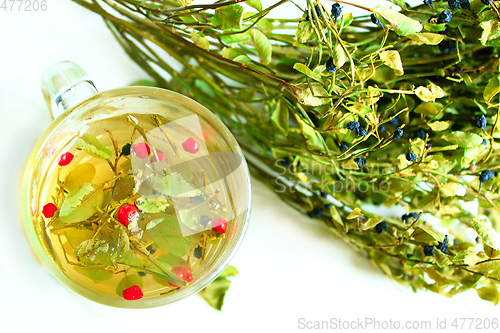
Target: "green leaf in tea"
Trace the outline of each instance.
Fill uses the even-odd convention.
[[[138,209],[146,213],[159,213],[165,211],[165,209],[169,206],[169,202],[166,200],[162,198],[149,198],[139,197],[136,201],[135,203]]]
[[[86,183],[91,183],[94,178],[96,173],[96,169],[93,164],[89,163],[83,163],[78,165],[69,173],[64,182],[64,186],[67,190],[71,191],[81,186]]]
[[[97,207],[100,207],[103,200],[103,191],[90,183],[87,183],[75,189],[68,194],[61,207],[59,217],[63,223],[73,223],[82,221],[90,217],[97,212]]]
[[[89,134],[84,134],[78,139],[77,143],[80,148],[90,155],[97,158],[107,159],[111,158],[112,154],[111,150],[103,146],[97,138]]]
[[[168,174],[163,178],[156,176],[150,177],[149,181],[154,189],[165,195],[169,195],[173,197],[193,197],[201,195],[202,193],[200,189],[195,189],[191,184],[187,182],[181,174],[177,172],[175,172]]]

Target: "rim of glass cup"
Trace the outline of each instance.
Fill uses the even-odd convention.
[[[74,107],[64,112],[54,120],[37,141],[30,155],[24,172],[21,190],[22,220],[30,245],[46,269],[64,285],[74,292],[86,298],[101,304],[123,308],[149,308],[169,304],[183,299],[200,291],[217,278],[229,264],[239,248],[247,231],[251,210],[251,185],[247,163],[237,141],[224,123],[205,107],[199,103],[179,93],[162,88],[139,86],[133,86],[114,89],[98,93]],[[30,213],[32,196],[33,175],[35,166],[47,141],[58,128],[71,117],[79,117],[79,110],[89,109],[93,103],[101,103],[107,99],[126,98],[135,95],[153,96],[168,100],[168,95],[181,99],[202,111],[202,115],[218,125],[220,129],[224,131],[224,137],[238,152],[242,157],[246,177],[248,202],[244,218],[238,234],[235,238],[234,244],[226,244],[226,249],[213,263],[206,273],[189,286],[169,295],[155,298],[133,301],[125,301],[121,299],[115,299],[111,300],[106,297],[101,297],[76,283],[64,274],[56,263],[52,261],[44,248],[35,229],[34,222]],[[231,246],[229,250],[227,246]]]

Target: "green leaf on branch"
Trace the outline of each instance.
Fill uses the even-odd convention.
[[[289,111],[285,101],[279,100],[278,101],[271,117],[272,121],[285,137],[286,136],[288,135],[289,127]]]
[[[263,7],[262,6],[261,2],[258,0],[246,0],[245,2],[246,4],[260,12],[261,12]]]
[[[200,36],[195,30],[192,30],[191,33],[191,38],[194,43],[199,47],[205,50],[208,50],[209,48],[209,44],[208,40],[204,37]]]
[[[496,42],[493,41],[497,40],[500,36],[500,25],[498,21],[499,20],[495,18],[495,19],[484,21],[479,24],[479,25],[483,30],[480,39],[481,44],[485,46],[497,46]]]
[[[311,40],[316,39],[316,33],[313,27],[310,22],[311,21],[303,21],[299,23],[299,24],[296,31],[296,35],[297,41],[301,43],[305,43]]]
[[[469,148],[477,146],[481,144],[483,140],[480,136],[476,134],[471,132],[454,131],[443,135],[442,138],[450,143],[455,144],[462,148]]]
[[[333,50],[332,59],[333,57],[333,62],[337,68],[341,69],[343,65],[347,62],[348,58],[341,44],[337,43]]]
[[[472,223],[474,229],[478,234],[481,238],[483,242],[489,246],[491,248],[496,250],[500,250],[500,246],[498,241],[496,235],[495,231],[489,226],[486,219],[474,219],[473,218]]]
[[[483,287],[475,290],[477,294],[481,299],[489,301],[496,305],[499,303],[500,299],[500,295],[499,291],[495,288],[491,287]]]
[[[64,182],[65,189],[71,191],[81,186],[86,183],[91,183],[94,178],[96,173],[96,169],[93,164],[89,163],[83,163],[78,165],[69,173]]]
[[[213,17],[212,18],[212,24],[217,27],[223,30],[232,29],[242,29],[243,7],[237,4],[236,4],[226,6],[217,8]]]
[[[307,83],[299,83],[301,84],[291,85],[291,91],[296,97],[299,103],[306,105],[313,106],[320,106],[329,103],[331,100],[331,98],[320,98],[321,95],[323,97],[328,96],[328,92],[324,89],[322,85],[318,83],[311,83],[310,88]]]
[[[405,36],[417,33],[421,31],[423,27],[418,21],[412,19],[397,11],[393,10],[381,5],[375,6],[374,12],[376,16],[381,22],[385,26],[394,31],[400,36]]]
[[[169,202],[165,199],[161,198],[148,198],[140,197],[136,199],[135,203],[138,209],[146,213],[159,213],[165,211],[165,209],[169,206]]]
[[[301,63],[295,63],[293,67],[296,70],[313,79],[317,81],[322,82],[321,74],[314,72],[308,67],[305,65]]]
[[[437,45],[444,39],[444,35],[428,32],[422,32],[418,33],[412,34],[405,36],[415,41],[423,43],[429,45]]]
[[[227,278],[233,277],[239,274],[237,270],[232,266],[228,266],[220,276],[199,293],[208,303],[212,307],[220,311],[223,305],[225,296],[232,282]]]
[[[267,65],[271,62],[272,52],[272,46],[267,37],[263,33],[256,29],[249,30],[250,37],[252,40],[259,55],[262,64]]]
[[[500,80],[498,75],[494,75],[490,80],[486,86],[484,90],[483,95],[484,98],[489,104],[494,97],[500,92]]]
[[[396,75],[400,76],[404,74],[404,71],[402,62],[401,57],[398,51],[394,50],[390,50],[388,51],[382,51],[380,54],[380,58],[383,63],[387,66],[393,69]]]

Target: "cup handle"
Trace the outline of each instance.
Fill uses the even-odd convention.
[[[85,71],[81,67],[70,61],[63,61],[56,64],[44,71],[41,78],[41,87],[44,98],[53,120],[66,111],[78,105],[93,96],[98,92],[93,83],[90,79]]]

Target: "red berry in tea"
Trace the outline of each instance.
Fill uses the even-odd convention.
[[[137,143],[133,145],[133,150],[136,156],[142,159],[146,158],[150,153],[150,148],[147,143],[143,142],[139,143]]]
[[[222,233],[223,235],[226,231],[227,227],[227,221],[223,219],[216,219],[215,222],[216,226],[212,228],[212,230],[218,233]]]
[[[47,218],[52,218],[58,209],[56,205],[52,203],[47,203],[49,204],[44,205],[42,209],[42,214]]]
[[[163,156],[164,156],[163,152],[162,152],[158,150],[156,150],[156,156],[154,153],[151,160],[151,162],[159,162],[163,161]]]
[[[200,147],[198,141],[195,139],[191,137],[190,136],[182,145],[183,149],[187,152],[194,154],[198,152]]]
[[[187,268],[178,266],[173,268],[172,269],[171,271],[178,276],[178,277],[187,282],[192,282],[193,280],[193,278],[191,270]],[[171,286],[175,287],[179,287],[178,286],[170,282],[168,282]]]
[[[128,288],[123,291],[123,298],[127,300],[137,300],[142,298],[143,297],[143,293],[141,288],[139,286],[135,285]]]
[[[128,204],[121,205],[116,214],[116,217],[118,221],[118,222],[127,227],[130,222],[138,216],[138,209],[135,205],[129,204]]]
[[[69,164],[73,160],[74,156],[72,153],[68,152],[67,152],[63,154],[62,154],[59,160],[58,165],[61,166],[65,166]]]

